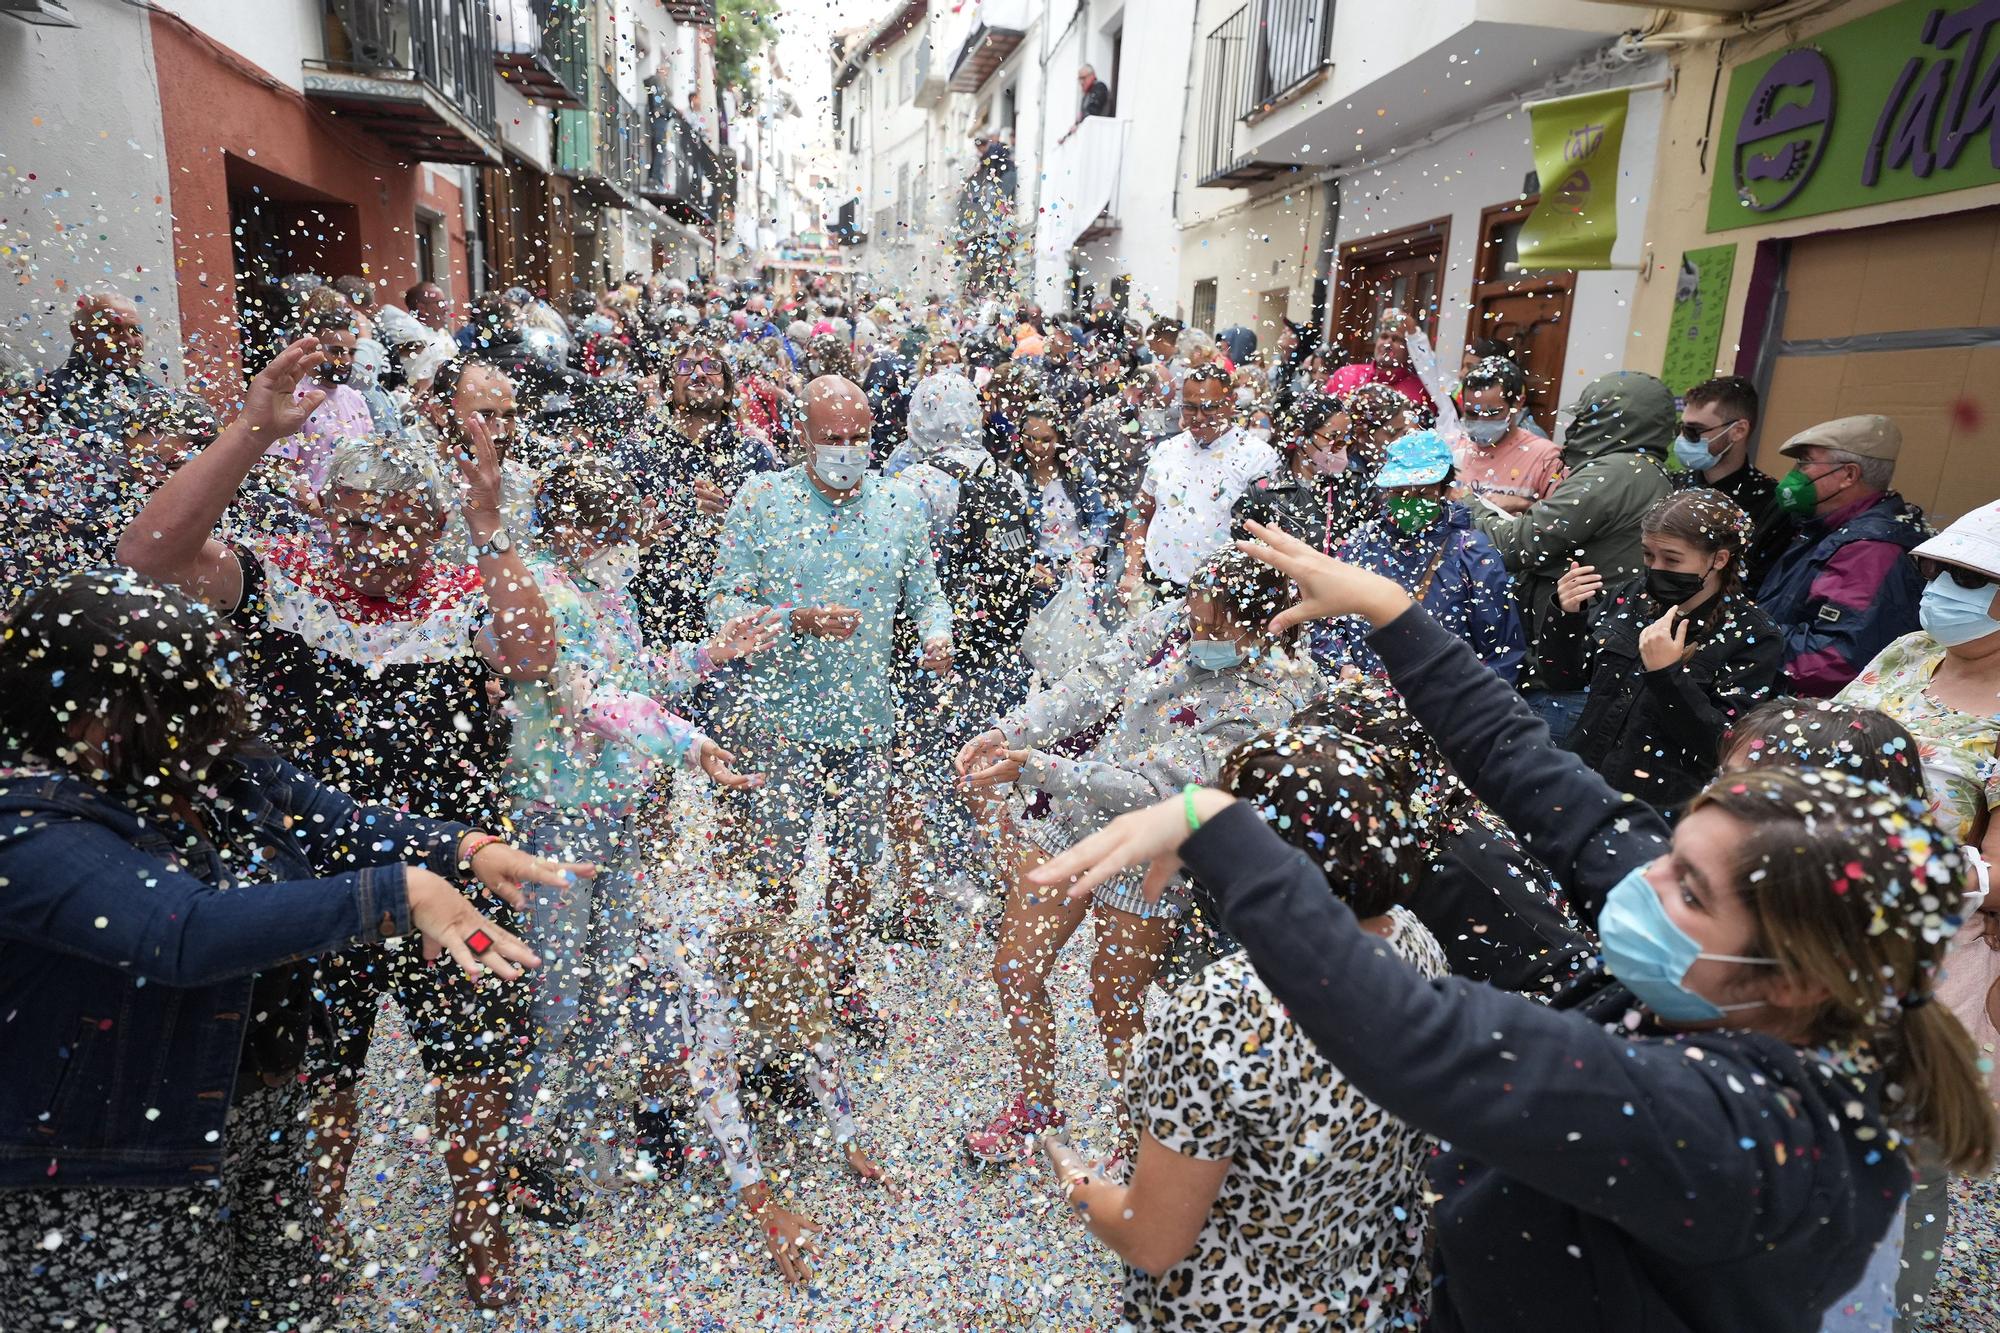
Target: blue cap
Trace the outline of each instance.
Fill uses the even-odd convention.
[[[1444,481],[1454,466],[1454,455],[1451,444],[1434,430],[1423,430],[1403,436],[1388,446],[1385,463],[1374,479],[1375,487],[1389,489],[1433,484]]]

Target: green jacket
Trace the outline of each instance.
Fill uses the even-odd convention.
[[[1573,562],[1596,567],[1608,588],[1643,573],[1639,519],[1672,490],[1663,462],[1678,419],[1672,394],[1659,379],[1633,372],[1613,372],[1590,382],[1574,407],[1575,417],[1564,434],[1564,478],[1547,497],[1517,516],[1480,512],[1475,523],[1492,541],[1515,580],[1515,592],[1532,642],[1538,642],[1545,617],[1553,606],[1557,581]],[[1539,648],[1524,685],[1540,684]]]

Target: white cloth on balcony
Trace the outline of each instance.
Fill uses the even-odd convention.
[[[1060,261],[1101,213],[1109,211],[1117,199],[1126,121],[1111,117],[1088,117],[1081,122],[1070,137],[1048,154],[1036,248],[1051,261]]]

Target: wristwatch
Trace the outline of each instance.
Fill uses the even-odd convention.
[[[513,549],[513,543],[510,535],[505,527],[497,529],[489,542],[472,546],[471,553],[475,561],[493,556],[505,555]]]

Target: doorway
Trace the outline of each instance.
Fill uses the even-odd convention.
[[[1570,318],[1576,276],[1573,270],[1508,272],[1507,265],[1518,261],[1520,231],[1539,198],[1532,196],[1483,210],[1466,338],[1489,337],[1506,344],[1527,381],[1527,410],[1545,431],[1553,431],[1562,392]]]
[[[1401,309],[1418,321],[1435,344],[1437,337],[1444,254],[1448,245],[1450,220],[1447,216],[1392,233],[1346,244],[1339,247],[1333,343],[1343,364],[1370,358],[1377,324],[1384,310]]]

